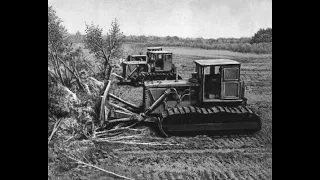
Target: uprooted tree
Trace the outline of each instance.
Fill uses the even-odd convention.
[[[112,59],[116,58],[121,56],[123,52],[122,49],[122,45],[125,37],[121,31],[119,25],[115,19],[111,24],[111,28],[107,34],[105,39],[102,34],[102,28],[91,23],[91,25],[86,24],[86,31],[85,29],[86,34],[85,43],[85,47],[90,50],[90,53],[93,53],[97,59],[99,70],[99,75],[102,80],[109,80],[112,68],[112,62],[111,64]]]

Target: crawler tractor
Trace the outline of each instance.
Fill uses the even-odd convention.
[[[173,135],[189,134],[242,133],[253,133],[261,130],[261,123],[260,119],[252,110],[247,107],[247,100],[245,97],[245,89],[244,82],[240,80],[240,63],[236,61],[227,59],[213,59],[209,60],[195,60],[195,71],[190,79],[186,80],[181,80],[145,81],[143,88],[143,100],[142,104],[144,109],[140,114],[136,114],[122,107],[113,106],[127,112],[116,111],[118,112],[113,114],[113,119],[108,122],[114,122],[119,121],[114,118],[123,118],[123,115],[129,115],[126,120],[132,120],[132,114],[140,121],[146,121],[146,119],[154,119],[150,121],[157,123],[161,133],[166,136]],[[129,103],[111,94],[109,96],[119,100],[133,109],[138,107]],[[122,113],[122,117],[118,116]]]
[[[174,65],[172,61],[172,52],[162,51],[162,47],[154,47],[152,48],[148,48],[147,55],[129,55],[127,59],[122,63],[123,72],[122,77],[116,76],[123,82],[130,82],[136,86],[142,84],[146,79],[147,81],[154,80],[168,80],[175,79],[176,74],[176,70]],[[179,76],[178,77],[179,79],[183,79]]]
[[[147,55],[129,55],[126,59],[126,60],[121,63],[122,67],[122,75],[121,77],[117,76],[120,80],[122,82],[130,82],[134,85],[136,85],[138,77],[141,75],[141,72],[145,72],[148,71]]]

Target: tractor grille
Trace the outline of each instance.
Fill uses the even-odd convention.
[[[224,80],[238,80],[238,68],[224,68]]]
[[[239,97],[239,83],[237,82],[225,82],[224,85],[223,94],[225,98],[235,98]]]

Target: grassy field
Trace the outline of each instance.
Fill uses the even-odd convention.
[[[272,55],[245,54],[227,51],[198,49],[194,48],[163,47],[164,50],[173,52],[174,56],[174,62],[179,68],[180,75],[184,78],[189,78],[194,69],[194,65],[193,60],[199,59],[222,58],[229,58],[241,62],[241,75],[246,84],[246,95],[249,105],[261,118],[263,124],[261,131],[252,136],[233,136],[211,137],[205,135],[192,137],[175,137],[163,138],[159,136],[149,127],[138,127],[142,130],[138,132],[125,132],[128,136],[133,135],[133,137],[123,140],[128,144],[118,143],[95,143],[96,150],[97,148],[95,165],[134,179],[153,179],[157,180],[161,179],[165,180],[186,179],[232,179],[236,180],[249,179],[257,180],[264,179],[272,179]],[[134,87],[126,85],[119,86],[115,84],[110,91],[116,95],[135,104],[139,105],[142,100],[142,87]],[[63,177],[78,177],[75,179],[117,179],[117,178],[98,170],[78,167],[78,171],[71,171]],[[138,49],[127,44],[123,47],[127,54],[133,53]],[[148,143],[161,143],[158,145],[131,144],[129,142]],[[142,49],[144,53],[147,49]]]

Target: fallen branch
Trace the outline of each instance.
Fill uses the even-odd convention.
[[[122,110],[126,112],[138,115],[139,114],[134,113],[131,111],[125,108],[113,103],[109,101],[108,103],[107,101],[108,105],[109,105],[115,108],[121,109]]]
[[[81,164],[92,167],[107,173],[110,174],[111,174],[117,177],[125,179],[133,180],[135,179],[130,178],[114,173],[110,171],[108,171],[99,167],[95,166],[91,164],[86,163],[76,159],[64,154],[64,155],[70,159],[71,159],[75,161],[77,162],[75,163]]]
[[[72,139],[73,137],[74,139],[73,133],[72,136],[63,142],[65,143]]]
[[[126,129],[132,131],[143,131],[147,130],[145,128],[143,129],[137,129],[129,128],[125,127],[125,128],[111,129],[112,130],[100,131],[96,132],[96,135],[104,134],[107,133],[112,132],[116,130],[125,130]]]
[[[132,121],[134,119],[132,117],[128,117],[126,118],[122,118],[110,120],[108,121],[109,123],[120,122]]]
[[[130,128],[127,130],[136,131],[146,131],[148,129],[134,129]]]
[[[133,113],[131,113],[119,110],[113,110],[114,114],[121,114],[126,116],[129,117],[133,115]]]
[[[95,130],[94,135],[93,137],[96,138],[100,138],[104,136],[110,137],[114,137],[115,136],[121,134],[119,131],[125,130],[138,131],[144,131],[147,129],[140,129],[142,130],[137,129],[133,129],[130,127],[132,127],[139,123],[140,122],[136,122],[126,127],[119,128],[108,130],[96,132]],[[116,135],[114,135],[114,132],[118,132]]]
[[[56,120],[56,123],[55,123],[51,134],[48,140],[48,146],[54,134],[57,130],[59,127],[61,123],[62,119]]]
[[[110,93],[109,92],[108,96],[113,98],[117,100],[126,105],[130,106],[132,108],[138,109],[140,108],[136,105],[126,101],[122,99],[121,98],[114,95]]]
[[[138,123],[140,122],[135,122],[137,123],[133,123],[132,125],[126,127],[114,129],[104,131],[100,132],[96,132],[96,135],[104,133],[108,133],[121,130],[131,130],[129,129]]]
[[[116,141],[124,139],[136,138],[140,138],[143,136],[139,135],[134,135],[130,136],[115,136],[101,139],[103,138],[100,138],[100,140],[107,140]]]
[[[123,133],[119,132],[115,133],[106,132],[102,132],[104,133],[95,134],[94,138],[95,136],[95,138],[108,137],[115,137]],[[142,130],[137,129],[133,129],[130,128],[126,130],[129,130],[138,132],[145,131],[145,129],[140,129]]]
[[[105,105],[107,97],[107,95],[110,89],[111,85],[111,81],[109,80],[105,83],[107,83],[107,85],[102,98],[101,101],[100,114],[99,121],[100,119],[100,124],[102,127],[105,122],[106,118],[106,113],[105,115],[106,111],[103,109],[105,109]]]
[[[125,144],[138,145],[176,145],[174,144],[168,144],[152,143],[136,142],[131,142],[133,141],[128,142],[124,141],[119,141],[107,140],[107,138],[103,139],[99,140],[101,139],[94,139],[94,141],[101,142],[117,143]]]

